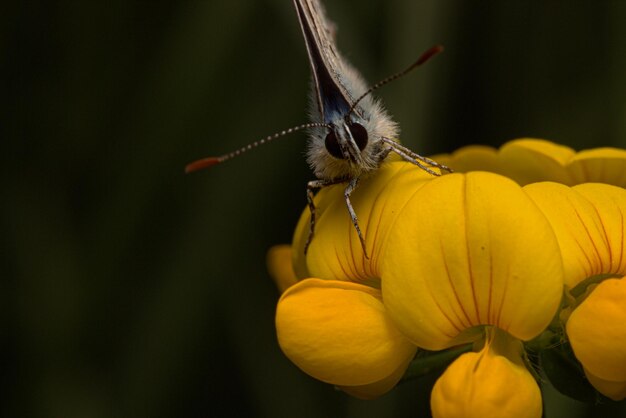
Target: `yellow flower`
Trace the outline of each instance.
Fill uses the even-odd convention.
[[[304,279],[287,289],[278,303],[276,315],[276,326],[279,344],[288,358],[306,373],[322,381],[336,385],[361,398],[375,397],[391,389],[401,378],[417,349],[398,330],[386,314],[379,290],[361,284],[344,281],[315,279]]]
[[[626,223],[623,218],[626,211],[626,194],[622,188],[626,187],[626,151],[612,148],[600,148],[576,152],[568,147],[537,139],[518,139],[505,144],[498,150],[488,147],[465,147],[442,161],[461,172],[483,169],[503,174],[521,184],[528,184],[525,190],[539,206],[549,220],[556,233],[562,253],[566,288],[575,294],[567,293],[572,305],[566,308],[561,316],[566,322],[571,312],[575,326],[567,321],[567,332],[575,354],[582,364],[589,380],[598,391],[613,399],[623,399],[626,395],[626,376],[621,375],[603,379],[607,374],[597,370],[594,360],[600,359],[614,371],[620,369],[615,367],[626,356],[626,345],[618,339],[608,337],[614,333],[626,332],[626,327],[622,318],[625,304],[624,297],[612,312],[603,317],[591,315],[585,307],[584,297],[591,292],[584,292],[587,286],[599,282],[607,276],[623,276],[626,272]],[[562,184],[546,183],[531,184],[546,180]],[[598,333],[605,337],[590,338]],[[603,184],[583,184],[588,182],[607,183]],[[566,186],[581,185],[571,188]],[[613,357],[606,352],[613,352]]]
[[[274,248],[268,255],[270,273],[284,292],[277,306],[276,326],[279,343],[285,355],[310,376],[339,387],[357,398],[371,398],[379,396],[394,387],[403,375],[418,348],[397,330],[387,314],[380,292],[379,258],[385,238],[393,219],[393,213],[399,211],[380,198],[385,190],[393,189],[410,191],[432,178],[410,164],[395,162],[387,164],[374,176],[365,179],[353,195],[352,202],[357,212],[370,257],[366,259],[347,211],[341,185],[323,189],[316,195],[317,219],[314,238],[305,257],[303,249],[309,230],[309,211],[305,209],[296,229],[290,258],[287,247]]]
[[[536,381],[523,364],[522,357],[523,350],[520,341],[511,338],[503,332],[493,329],[488,332],[488,338],[482,350],[478,353],[467,353],[462,355],[450,365],[436,383],[431,394],[431,410],[434,418],[511,418],[540,418],[542,413],[541,393]]]
[[[462,148],[450,155],[439,155],[432,158],[453,168],[458,172],[481,170],[502,174],[523,185],[541,181],[551,181],[569,185],[581,184],[587,182],[597,182],[616,185],[620,187],[626,187],[626,150],[611,148],[599,148],[577,152],[570,148],[540,139],[523,138],[509,141],[498,149],[481,146],[470,146]]]
[[[615,400],[621,400],[626,398],[626,279],[605,279],[593,289],[587,297],[571,314],[567,323],[567,333],[576,356],[583,365],[586,374],[590,381],[601,393]]]
[[[529,340],[540,334],[550,323],[560,303],[563,285],[563,272],[558,242],[546,218],[520,186],[508,179],[491,173],[473,172],[465,175],[454,174],[433,180],[422,186],[404,206],[387,238],[381,271],[383,298],[390,316],[405,335],[418,346],[431,350],[445,349],[465,341],[478,341],[487,332],[509,342],[503,346],[515,346],[516,350],[502,350],[491,336],[482,352],[464,354],[448,368],[437,383],[431,397],[432,415],[441,417],[486,416],[541,416],[541,399],[538,387],[521,360],[521,340]],[[502,387],[504,382],[513,383],[515,387]]]
[[[626,190],[610,185],[589,183],[570,188],[556,183],[536,183],[524,188],[550,221],[559,241],[565,270],[565,281],[570,305],[561,317],[567,322],[566,330],[575,355],[582,364],[590,382],[601,393],[616,400],[626,398],[626,280],[621,279],[626,273]]]
[[[383,297],[390,316],[405,335],[418,346],[431,350],[439,350],[476,338],[476,326],[493,325],[522,340],[534,338],[549,324],[560,302],[562,291],[562,267],[558,243],[546,218],[520,187],[509,179],[491,173],[473,172],[465,175],[454,174],[435,179],[423,186],[404,207],[388,237],[382,270]]]
[[[400,379],[418,349],[443,350],[471,341],[481,352],[463,354],[443,374],[432,392],[431,405],[435,417],[490,416],[540,417],[541,409],[540,389],[524,365],[523,343],[543,335],[532,343],[538,350],[563,334],[557,323],[559,318],[565,323],[570,343],[590,382],[603,394],[617,400],[626,396],[626,281],[620,278],[626,275],[626,190],[607,184],[579,184],[594,180],[626,187],[626,151],[604,148],[579,152],[544,140],[522,139],[509,142],[498,150],[487,147],[468,147],[438,160],[468,174],[452,174],[434,178],[406,162],[391,162],[363,180],[351,198],[370,258],[366,258],[345,206],[342,184],[322,189],[315,198],[317,213],[315,234],[306,256],[303,251],[309,232],[309,211],[305,209],[295,230],[292,247],[279,247],[267,254],[271,272],[283,294],[277,306],[276,323],[279,344],[287,356],[306,373],[360,398],[373,398],[391,389]],[[565,310],[556,315],[565,289]],[[473,172],[480,168],[495,172]]]
[[[363,230],[370,259],[365,258],[345,206],[342,187],[328,187],[316,195],[318,215],[314,239],[305,258],[303,248],[308,232],[309,214],[305,211],[295,231],[292,260],[296,276],[302,280],[287,289],[278,303],[276,321],[279,343],[286,355],[306,373],[361,397],[374,397],[393,387],[401,377],[418,346],[433,350],[451,347],[465,341],[478,341],[484,338],[484,326],[489,325],[503,329],[514,340],[528,340],[540,333],[550,322],[559,304],[562,290],[562,268],[557,241],[545,217],[517,184],[501,176],[488,173],[455,174],[438,178],[429,177],[408,163],[388,163],[375,175],[364,180],[353,196],[353,204]]]

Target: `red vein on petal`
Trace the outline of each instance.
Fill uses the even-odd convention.
[[[354,251],[352,250],[353,246],[353,242],[352,235],[357,232],[355,231],[351,221],[350,220],[348,227],[347,233],[348,239],[348,244],[344,251],[345,259],[352,274],[350,277],[353,277],[352,281],[357,281],[359,277],[356,270],[356,261],[354,257]],[[359,249],[360,247],[360,241],[359,243]],[[352,263],[349,261],[352,260]]]
[[[335,255],[337,259],[340,270],[346,278],[347,280],[351,281],[355,281],[356,278],[352,278],[354,277],[347,271],[345,269],[342,262],[341,261],[342,257],[339,253],[338,249],[335,245],[334,249],[335,251]]]
[[[470,285],[472,293],[472,300],[474,304],[474,308],[476,316],[477,323],[481,323],[477,297],[476,293],[475,284],[475,280],[473,272],[472,264],[472,260],[469,241],[468,232],[468,220],[470,216],[467,201],[467,182],[465,179],[464,184],[464,192],[462,196],[463,199],[462,206],[464,208],[464,212],[465,238],[467,254],[468,274]],[[473,324],[467,313],[463,310],[470,324]]]
[[[594,270],[593,267],[593,263],[591,259],[587,253],[586,252],[583,245],[582,244],[575,236],[572,236],[572,240],[575,242],[579,249],[581,253],[587,262],[586,264],[581,261],[578,262],[582,265],[582,268],[584,272],[585,277],[588,277],[592,275]]]
[[[473,301],[477,324],[481,323],[477,297],[476,293],[475,284],[475,280],[473,272],[471,256],[470,247],[468,242],[467,249],[468,276],[469,280],[472,294],[472,301]],[[468,318],[471,324],[472,321]],[[468,314],[464,312],[467,317]]]
[[[421,188],[421,187],[414,190],[410,197],[405,202],[402,207],[398,210],[393,219],[389,222],[389,226],[386,232],[389,232],[397,220],[406,205],[412,200],[415,195]],[[414,166],[408,163],[407,163],[395,172],[387,182],[387,184],[393,184],[395,179],[408,170],[414,170]],[[372,249],[372,253],[376,252],[376,255],[372,254],[372,258],[376,257],[376,263],[371,264],[377,266],[379,257],[383,247],[382,241],[385,237],[381,237],[380,245],[377,246],[373,244]],[[379,221],[376,225],[376,229],[374,238],[374,242],[379,242],[379,230],[382,223],[382,216],[379,216]],[[385,210],[388,206],[389,198],[383,201],[383,207],[380,212],[390,216],[392,215]],[[379,191],[374,200],[378,202],[380,197],[385,189],[383,186]],[[369,217],[373,216],[374,211],[372,206],[372,210]],[[380,276],[380,271],[376,273]]]
[[[600,266],[600,273],[603,269],[603,265],[602,258],[600,252],[593,239],[591,233],[587,227],[584,221],[583,223],[582,217],[574,205],[573,209],[589,239],[589,241],[595,251],[596,259],[599,262]],[[593,268],[593,263],[591,266],[591,274],[599,270]]]
[[[453,282],[452,277],[448,268],[448,265],[445,260],[445,252],[443,248],[443,244],[441,242],[440,245],[442,255],[442,259],[444,267],[450,286],[452,292],[455,297],[458,306],[465,316],[466,323],[465,324],[462,317],[457,313],[455,309],[452,309],[460,323],[466,328],[471,328],[471,321],[467,315],[462,304],[454,286]]]
[[[382,249],[383,244],[382,239],[379,235],[380,235],[380,230],[382,223],[382,216],[379,216],[375,224],[374,236],[373,241],[371,259],[371,266],[378,266],[378,261],[380,257],[380,253]],[[386,209],[388,205],[388,201],[386,200],[382,203],[381,213],[386,213]],[[371,271],[372,275],[376,275],[380,276],[380,272],[378,271],[375,273]],[[374,208],[372,208],[370,215],[374,212]],[[378,203],[378,196],[376,201]],[[380,245],[376,245],[377,242]],[[375,269],[378,270],[378,268]]]
[[[435,301],[435,304],[440,311],[443,316],[449,323],[457,332],[456,336],[455,334],[450,334],[444,330],[440,329],[439,330],[440,332],[450,339],[452,339],[462,332],[462,329],[459,328],[446,313],[444,309],[440,306],[436,299],[432,299]]]
[[[593,266],[593,262],[589,255],[585,250],[585,247],[578,238],[578,236],[574,234],[568,229],[572,240],[578,247],[581,253],[587,262],[586,266],[577,256],[577,260],[581,263],[585,276],[585,277],[589,277],[593,274],[594,270]],[[586,229],[585,225],[580,215],[576,210],[574,204],[569,197],[565,197],[568,203],[576,214],[578,218],[581,225]],[[589,232],[587,231],[587,232],[589,236]]]
[[[508,284],[510,273],[510,265],[509,267],[508,265],[506,274],[504,276],[504,280],[505,282],[503,288],[503,292],[501,297],[497,315],[494,322],[500,328],[504,329],[500,324],[502,316],[502,312],[505,305],[505,302],[507,298],[508,288]]]
[[[491,315],[491,308],[493,288],[493,253],[490,249],[489,254],[489,260],[490,264],[489,269],[489,292],[488,296],[487,315],[487,323],[491,323],[492,320]]]
[[[462,323],[462,319],[456,313],[454,309],[451,310],[455,315],[461,324],[463,328],[458,327],[451,317],[447,315],[445,310],[439,303],[438,299],[432,289],[429,285],[429,280],[424,280],[426,290],[433,301],[434,305],[440,310],[441,314],[457,332],[459,335],[465,327],[469,329],[469,326]],[[451,335],[440,329],[438,330],[451,339],[455,337],[455,335]],[[447,267],[444,263],[448,277],[450,277]]]
[[[598,217],[605,240],[608,252],[609,260],[609,267],[607,272],[612,272],[613,262],[613,255],[611,249],[611,242],[600,213],[599,209],[593,204],[591,204]],[[601,267],[600,271],[603,272],[605,271],[603,265],[604,265],[602,257],[601,260]]]
[[[375,243],[379,242],[380,228],[382,224],[382,216],[377,216],[378,221],[375,224],[375,229],[373,233],[374,235],[372,243],[372,250],[370,267],[377,266],[379,257],[382,250],[382,240],[379,246]],[[379,189],[377,194],[372,201],[371,210],[368,217],[368,225],[371,224],[373,215],[375,211],[375,207],[380,200],[380,197],[385,189],[385,186]],[[396,171],[387,182],[387,184],[391,184],[402,172],[406,170],[406,166]],[[388,198],[382,202],[382,208],[380,212],[387,215],[386,209],[388,205]],[[372,276],[379,276],[380,272],[375,272],[370,268],[368,270]],[[395,224],[395,219],[389,224],[391,225]]]
[[[351,260],[350,268],[354,275],[355,279],[364,279],[358,270],[358,265],[357,261],[355,257],[355,252],[353,249],[353,241],[352,236],[357,233],[354,229],[353,225],[350,225],[348,233],[349,235],[349,245],[347,248],[348,254],[346,254],[346,260]],[[365,237],[367,236],[367,227],[364,227],[363,224],[359,224]],[[358,248],[361,249],[361,243],[359,238],[358,241]],[[365,260],[365,256],[363,254],[362,259]]]

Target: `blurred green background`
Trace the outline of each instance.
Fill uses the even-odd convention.
[[[9,2],[0,6],[2,177],[2,236],[0,414],[6,417],[410,417],[427,416],[431,378],[402,385],[398,390],[373,402],[357,401],[304,375],[283,356],[274,338],[273,315],[278,295],[265,270],[265,252],[272,244],[290,242],[292,230],[305,202],[305,182],[312,178],[303,157],[305,136],[296,134],[206,172],[183,176],[183,165],[199,157],[226,152],[277,131],[305,122],[309,74],[305,48],[290,0],[227,1],[226,0],[174,2]],[[470,143],[497,145],[522,135],[546,138],[578,148],[626,145],[626,1],[491,1],[327,0],[328,13],[339,26],[339,47],[371,83],[403,68],[434,43],[444,44],[447,50],[422,69],[378,92],[401,126],[403,143],[424,154],[447,152]],[[586,406],[551,393],[546,404],[547,417],[626,416],[624,405]]]

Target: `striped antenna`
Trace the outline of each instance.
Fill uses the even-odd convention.
[[[435,45],[426,51],[420,56],[418,60],[405,69],[386,78],[378,82],[370,87],[367,91],[357,98],[355,102],[352,105],[348,113],[348,115],[352,113],[360,101],[367,96],[377,89],[407,74],[416,68],[420,66],[429,60],[435,55],[443,51],[444,49],[442,45]]]
[[[208,157],[200,159],[186,165],[185,170],[186,174],[207,168],[238,156],[245,152],[276,139],[304,129],[316,127],[324,127],[331,128],[330,125],[323,123],[307,123],[278,132],[263,139],[256,141],[230,153],[217,157]]]

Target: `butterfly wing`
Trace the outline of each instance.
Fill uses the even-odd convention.
[[[347,81],[344,75],[356,71],[338,54],[334,40],[334,31],[325,14],[325,10],[318,0],[293,0],[297,12],[306,45],[313,76],[313,80],[315,88],[314,97],[315,104],[323,122],[330,123],[338,116],[343,116],[347,115],[356,96],[367,90],[360,76],[356,76],[355,80]]]

